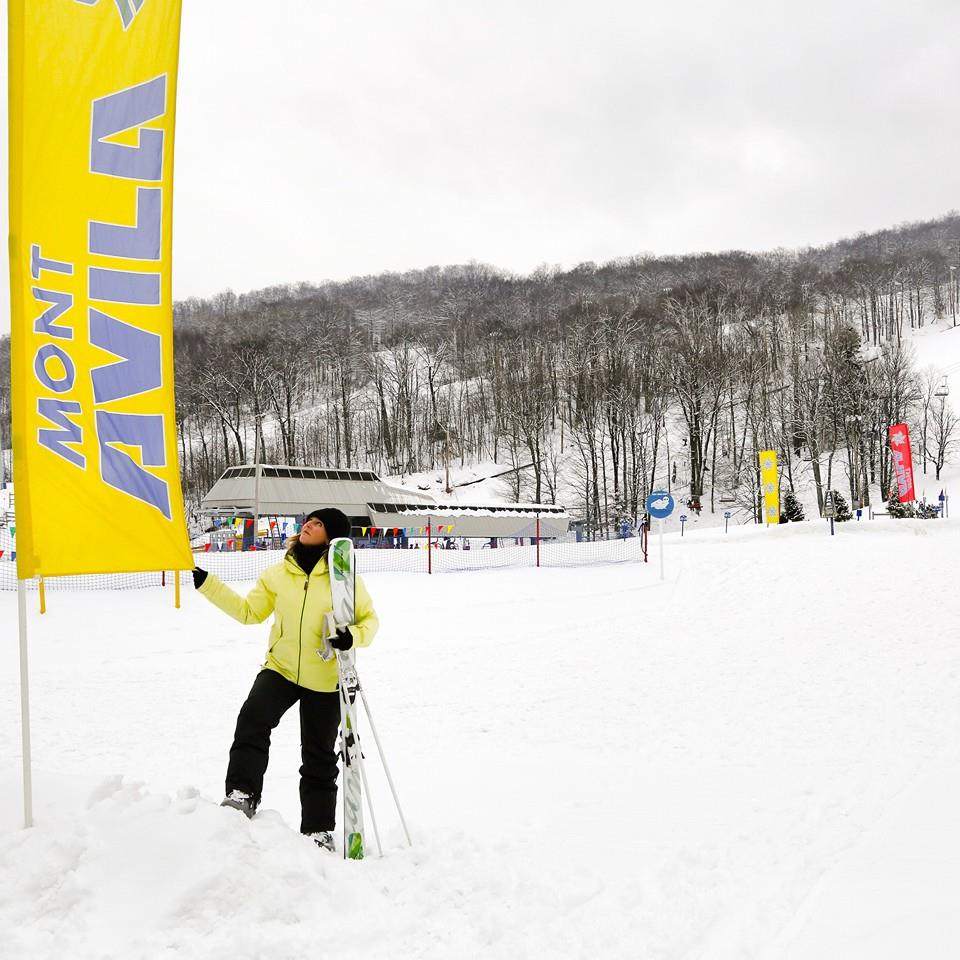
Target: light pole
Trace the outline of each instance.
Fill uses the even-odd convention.
[[[863,491],[861,473],[861,451],[860,446],[861,428],[863,417],[859,414],[848,414],[845,418],[846,423],[853,426],[853,438],[849,429],[847,433],[848,446],[852,447],[852,470],[854,479],[853,488],[854,509],[862,508],[863,502]]]
[[[443,452],[445,468],[445,492],[448,494],[452,492],[452,488],[450,483],[449,466],[450,440],[450,430],[449,426],[436,421],[432,430],[430,437],[431,441],[436,443],[443,442]]]
[[[936,436],[937,442],[937,462],[936,479],[939,480],[941,455],[945,457],[943,452],[946,445],[945,442],[944,411],[946,398],[949,394],[948,377],[944,376],[935,391],[934,396],[940,398],[940,413]]]
[[[956,286],[956,266],[952,265],[949,267],[950,273],[950,295],[953,326],[956,326],[957,319]]]
[[[947,243],[957,243],[957,264],[949,266],[951,278],[951,302],[953,322],[953,326],[957,326],[957,317],[958,305],[960,305],[960,290],[957,283],[958,280],[957,271],[960,266],[960,238],[946,238]]]
[[[449,440],[450,432],[448,426],[444,426],[444,448],[445,470],[445,492],[449,495],[452,491],[450,482],[449,467]]]

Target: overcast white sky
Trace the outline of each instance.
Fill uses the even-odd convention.
[[[177,298],[302,280],[317,281],[475,259],[521,273],[542,263],[567,265],[634,254],[821,244],[868,229],[937,216],[960,205],[960,4],[953,0],[792,0],[715,0],[667,4],[629,0],[269,0],[184,0],[175,170],[174,293]],[[0,333],[9,329],[4,271]]]

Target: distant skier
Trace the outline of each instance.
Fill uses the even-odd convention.
[[[265,570],[248,596],[243,599],[217,577],[198,567],[193,570],[194,585],[205,598],[243,624],[259,623],[274,613],[266,659],[238,716],[226,777],[224,806],[232,807],[252,818],[261,799],[271,734],[285,712],[298,700],[300,707],[302,765],[300,769],[301,831],[325,849],[334,850],[332,831],[335,825],[337,762],[336,739],[341,717],[336,659],[321,660],[321,625],[325,614],[333,609],[326,553],[330,540],[350,535],[350,520],[337,508],[322,508],[309,513],[298,535],[289,538],[285,560]],[[340,651],[370,645],[380,624],[362,579],[356,578],[356,623],[341,628],[329,643]]]

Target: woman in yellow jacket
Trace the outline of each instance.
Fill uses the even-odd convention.
[[[301,830],[324,848],[333,849],[332,831],[335,823],[337,762],[336,737],[341,717],[336,659],[321,660],[321,625],[325,614],[333,609],[326,553],[330,540],[351,534],[348,517],[333,507],[311,512],[290,545],[284,560],[266,570],[246,598],[240,597],[217,577],[198,568],[194,570],[194,584],[205,598],[243,624],[259,623],[274,613],[266,660],[239,714],[226,777],[224,806],[233,807],[252,817],[260,801],[272,730],[291,706],[299,701],[302,763],[300,770]],[[371,599],[361,579],[357,576],[355,600],[356,623],[342,627],[330,643],[339,650],[370,645],[379,624]]]

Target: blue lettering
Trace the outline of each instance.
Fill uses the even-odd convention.
[[[41,252],[40,244],[31,244],[31,273],[34,280],[39,279],[40,271],[45,270],[71,275],[73,274],[73,266],[68,262],[59,261],[42,257]]]
[[[67,418],[66,413],[78,414],[82,411],[78,402],[55,399],[38,399],[38,414],[62,429],[57,430],[45,428],[38,429],[37,434],[38,443],[46,447],[54,453],[81,468],[85,469],[85,459],[83,455],[63,444],[82,444],[82,431],[79,425]]]
[[[127,304],[160,305],[160,274],[115,270],[92,267],[89,271],[89,299]]]
[[[35,356],[34,367],[35,374],[40,382],[49,389],[57,393],[63,393],[73,389],[76,373],[74,364],[70,357],[59,347],[53,344],[45,344],[39,348]],[[49,375],[46,366],[48,360],[55,357],[60,360],[64,368],[64,376],[59,379],[55,379]]]
[[[120,14],[124,30],[128,28],[137,14],[143,6],[146,0],[115,0],[117,8]],[[95,6],[100,0],[76,0],[85,5]]]
[[[104,482],[118,490],[157,508],[168,520],[172,520],[168,484],[146,471],[127,454],[110,446],[113,442],[140,449],[144,466],[162,467],[166,465],[163,430],[163,418],[158,415],[142,415],[113,413],[99,410],[95,414],[98,440],[101,454],[101,474]]]
[[[121,16],[124,30],[127,29],[145,2],[145,0],[116,0],[116,4]]]
[[[91,307],[89,313],[90,343],[124,359],[118,362],[95,368],[91,371],[95,402],[99,404],[147,392],[161,386],[161,342],[159,336],[122,322]]]
[[[93,172],[112,177],[158,183],[163,179],[164,131],[144,126],[166,112],[166,76],[162,76],[93,101],[89,166]],[[154,414],[132,414],[95,409],[94,417],[103,483],[159,510],[168,520],[172,519],[169,485],[149,470],[167,467],[164,417]],[[91,369],[94,404],[101,405],[146,393],[162,386],[162,337],[91,307],[88,311],[90,344],[120,359]],[[88,221],[88,249],[90,254],[130,260],[161,260],[163,195],[161,189],[138,186],[134,224]],[[90,301],[150,306],[161,305],[161,273],[90,267],[88,271],[88,297]],[[126,29],[146,0],[115,0]],[[118,134],[135,131],[136,146],[113,142]],[[125,452],[131,449],[139,450],[138,456]]]
[[[121,178],[159,182],[162,178],[164,131],[155,129],[138,129],[138,146],[106,142],[107,138],[142,125],[163,115],[166,109],[166,76],[162,75],[154,79],[93,101],[91,153],[90,164],[93,172]]]
[[[73,306],[73,297],[70,293],[44,290],[35,286],[32,290],[34,298],[39,301],[53,305],[34,321],[34,332],[48,335],[56,338],[72,340],[74,335],[72,327],[60,327],[56,325],[57,319]]]
[[[161,203],[162,193],[160,189],[139,187],[137,191],[137,212],[135,226],[118,225],[93,221],[89,222],[89,249],[91,253],[140,260],[159,260],[161,247]]]

